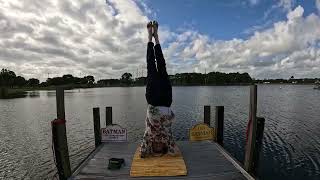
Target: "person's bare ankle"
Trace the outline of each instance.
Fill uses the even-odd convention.
[[[155,43],[157,44],[160,44],[159,38],[157,34],[155,37],[154,35],[155,39]]]
[[[151,21],[147,24],[148,36],[148,42],[152,42],[152,41],[153,31],[152,33],[153,29],[153,25]]]
[[[159,25],[157,21],[153,21],[153,35],[155,39],[156,44],[159,44],[159,42],[158,29]]]

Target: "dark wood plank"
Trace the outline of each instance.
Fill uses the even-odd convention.
[[[129,176],[130,172],[130,168],[133,156],[139,143],[106,143],[102,144],[98,152],[82,165],[78,171],[71,179],[131,179],[140,180],[157,179],[161,180],[168,179],[215,179],[220,180],[237,179],[242,180],[247,178],[241,173],[239,169],[234,166],[226,157],[225,153],[222,153],[217,144],[213,142],[205,141],[196,142],[184,141],[176,142],[182,152],[188,171],[188,176],[172,177],[150,177],[132,178]],[[108,161],[110,157],[125,158],[126,164],[122,169],[111,171],[107,169]]]

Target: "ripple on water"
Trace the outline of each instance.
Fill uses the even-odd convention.
[[[320,99],[311,86],[282,86],[281,90],[276,86],[258,86],[258,115],[266,118],[265,130],[259,174],[264,179],[290,179],[294,180],[303,179],[320,179],[320,127],[318,106],[320,103]],[[50,120],[55,117],[55,91],[41,91],[37,96],[20,99],[0,101],[0,179],[51,179],[56,173],[51,146],[51,133]],[[140,141],[143,135],[146,107],[144,100],[145,88],[141,88],[114,88],[84,89],[80,91],[71,91],[66,94],[66,104],[67,132],[71,164],[74,168],[94,147],[93,135],[92,112],[92,107],[100,107],[101,117],[101,127],[105,124],[104,120],[105,116],[104,107],[113,106],[113,121],[128,129],[129,141]],[[225,122],[224,147],[242,163],[244,156],[245,134],[248,119],[249,87],[232,87],[173,87],[173,94],[174,98],[172,108],[176,115],[176,120],[173,125],[173,133],[177,140],[188,140],[188,129],[194,124],[203,120],[203,105],[212,105],[211,117],[214,118],[214,106],[219,105],[225,106]]]

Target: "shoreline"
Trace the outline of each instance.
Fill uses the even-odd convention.
[[[26,97],[27,92],[22,89],[17,89],[7,88],[1,87],[0,90],[0,99],[6,99],[21,98]]]
[[[57,87],[63,87],[66,89],[64,90],[81,89],[97,88],[114,87],[144,87],[147,85],[112,85],[108,86],[108,85],[103,86],[99,85],[87,86],[86,85],[82,86],[64,85],[60,85],[62,86],[58,86],[38,87],[24,87],[18,88],[20,87],[8,88],[4,88],[8,90],[8,95],[10,95],[30,91],[52,90],[56,90]],[[217,86],[246,86],[253,85],[250,83],[245,83],[243,84],[227,84],[207,85],[194,85],[190,84],[180,85],[172,85],[172,87],[189,87],[200,86],[204,87]],[[302,85],[316,85],[313,83],[295,83],[297,84],[289,83],[267,83],[269,84],[263,83],[256,83],[256,85]],[[3,88],[0,88],[0,98],[1,96],[1,92]]]

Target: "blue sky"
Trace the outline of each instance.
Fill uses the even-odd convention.
[[[192,29],[196,30],[200,33],[210,35],[212,38],[220,40],[229,40],[235,38],[247,38],[251,35],[248,31],[255,26],[260,26],[263,30],[274,25],[272,23],[286,19],[287,11],[280,6],[272,8],[280,1],[276,0],[257,0],[255,4],[251,3],[256,1],[244,0],[145,0],[144,2],[153,13],[146,13],[149,18],[158,20],[160,23],[168,25],[171,28],[177,30],[181,28]],[[317,9],[313,0],[297,0],[292,2],[292,7],[293,9],[299,5],[303,7],[305,12],[304,16],[308,15],[311,13],[317,13]]]
[[[147,37],[146,22],[155,19],[160,23],[159,35],[166,61],[169,74],[188,72],[197,72],[201,73],[214,71],[225,72],[247,72],[254,78],[262,79],[266,78],[315,77],[320,78],[320,0],[105,0],[94,1],[90,0],[43,0],[39,1],[21,0],[0,0],[0,68],[7,68],[27,78],[38,78],[44,82],[50,73],[50,77],[71,74],[78,76],[93,75],[97,80],[107,78],[119,78],[123,73],[128,72],[132,73],[134,77],[146,75],[146,66],[145,62]]]

